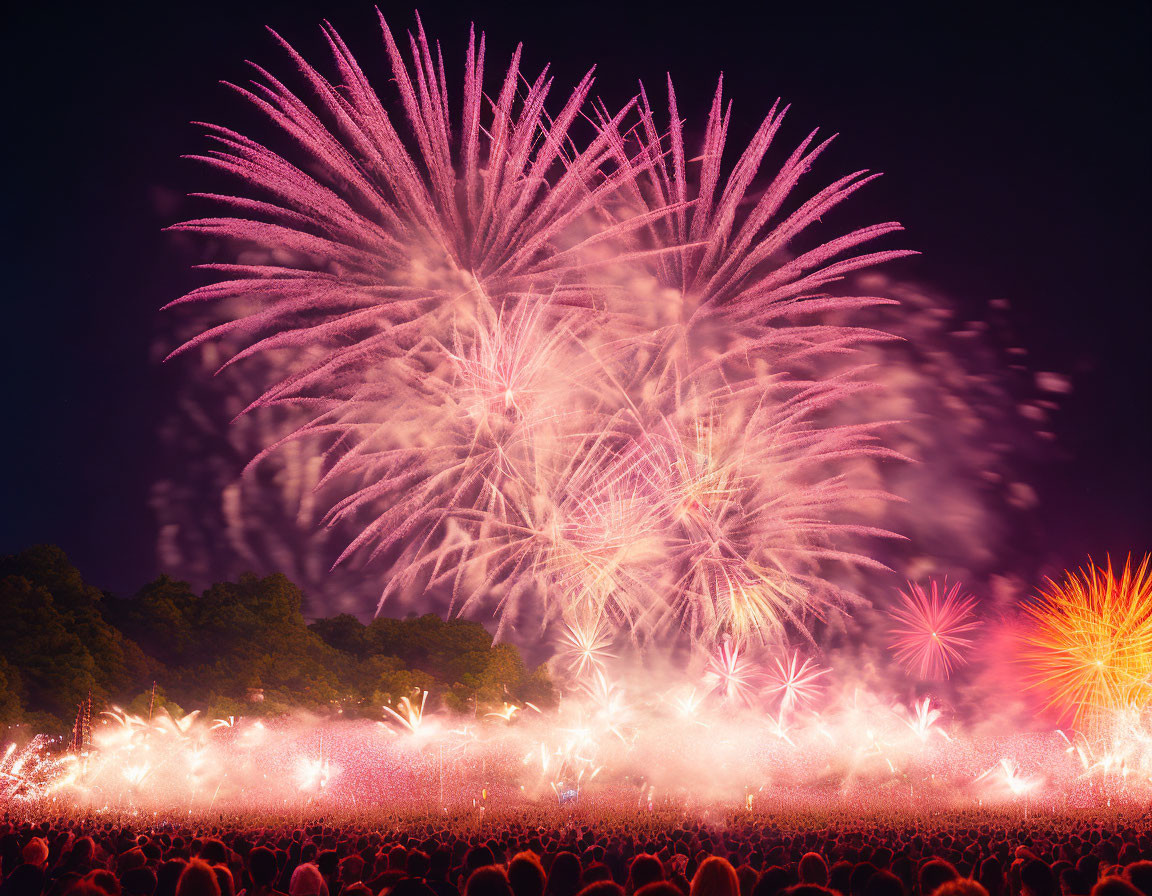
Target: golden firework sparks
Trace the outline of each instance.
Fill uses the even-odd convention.
[[[1130,555],[1119,575],[1114,572],[1109,558],[1105,569],[1090,564],[1076,573],[1068,573],[1061,585],[1051,580],[1025,608],[1032,626],[1024,637],[1023,659],[1029,667],[1028,685],[1046,696],[1046,706],[1072,716],[1074,724],[1092,726],[1110,713],[1146,706],[1152,698],[1152,579],[1149,575],[1150,555],[1146,555],[1138,568],[1133,569]]]

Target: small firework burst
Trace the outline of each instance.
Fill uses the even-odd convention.
[[[698,692],[694,686],[690,688],[677,688],[664,696],[665,701],[670,705],[679,717],[694,724],[707,727],[700,717],[700,710],[703,704],[704,694]]]
[[[1118,577],[1109,559],[1104,569],[1090,563],[1058,584],[1049,578],[1047,587],[1024,607],[1032,628],[1024,636],[1023,660],[1029,668],[1028,685],[1044,695],[1046,708],[1071,716],[1074,724],[1092,726],[1108,715],[1142,708],[1152,700],[1152,578],[1149,574],[1150,555],[1134,569],[1130,555]]]
[[[762,675],[760,668],[751,661],[744,652],[742,647],[730,637],[725,637],[716,652],[710,657],[705,673],[705,680],[710,684],[713,691],[720,694],[727,701],[750,705],[760,683]]]
[[[414,704],[410,698],[406,696],[401,698],[399,702],[399,710],[386,706],[382,710],[387,713],[392,721],[397,722],[401,729],[412,735],[419,734],[425,723],[425,707],[429,691],[425,690],[421,694],[419,704]]]
[[[780,699],[780,709],[782,714],[810,705],[820,694],[823,686],[817,681],[829,671],[820,667],[809,657],[801,658],[799,651],[794,651],[785,659],[777,658],[773,667],[768,669],[766,674],[769,692]]]
[[[315,796],[321,795],[330,782],[334,775],[334,770],[329,759],[323,755],[316,757],[303,758],[298,762],[296,775],[300,791],[310,793]]]
[[[997,764],[977,777],[975,782],[988,781],[1003,788],[1014,797],[1024,796],[1041,785],[1041,779],[1025,776],[1019,764],[1009,757],[1003,757]]]
[[[632,712],[622,689],[606,677],[602,669],[595,669],[590,681],[583,684],[581,690],[593,708],[596,721],[608,732],[626,742],[627,738],[625,725]]]
[[[917,584],[909,583],[909,592],[900,592],[901,604],[890,611],[897,626],[890,630],[895,639],[891,644],[898,660],[909,672],[923,679],[948,678],[954,668],[968,663],[965,653],[973,643],[970,634],[982,624],[975,617],[976,599],[962,593],[959,582],[942,595],[939,583],[932,580],[929,593]]]
[[[939,708],[932,707],[930,697],[926,697],[914,704],[910,719],[905,720],[908,726],[922,742],[927,742],[934,732],[947,741],[951,741],[951,737],[943,729],[936,726],[943,714]]]
[[[570,671],[578,677],[586,672],[603,671],[605,660],[613,658],[614,654],[607,652],[613,641],[612,633],[602,618],[598,616],[590,620],[566,623],[561,638],[560,653],[567,658]]]

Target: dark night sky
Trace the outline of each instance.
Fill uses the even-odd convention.
[[[1036,14],[965,4],[853,5],[760,3],[752,18],[723,3],[695,4],[688,16],[669,3],[443,3],[422,3],[424,23],[456,62],[472,18],[490,34],[490,61],[506,59],[516,39],[525,41],[529,71],[551,60],[562,84],[598,63],[598,90],[610,103],[624,100],[639,77],[658,88],[667,69],[677,81],[687,115],[703,117],[716,74],[723,69],[739,125],[749,131],[778,95],[795,104],[789,139],[817,125],[843,135],[820,169],[829,178],[859,166],[887,172],[861,201],[876,220],[901,219],[909,230],[902,242],[925,253],[896,270],[980,309],[988,299],[1010,299],[1016,331],[1037,369],[1069,373],[1076,384],[1057,425],[1066,458],[1037,481],[1054,539],[1075,565],[1086,555],[1152,549],[1149,312],[1149,6],[1095,7],[1090,19],[1049,10]],[[0,348],[7,399],[0,518],[0,554],[45,541],[60,543],[93,583],[115,590],[132,590],[157,572],[147,490],[156,472],[155,427],[180,375],[179,365],[154,365],[149,350],[161,322],[157,309],[188,286],[187,262],[160,228],[180,218],[179,195],[204,186],[203,174],[177,156],[204,147],[195,119],[243,123],[246,112],[216,81],[243,78],[245,57],[284,72],[288,63],[261,26],[272,25],[315,60],[322,58],[317,23],[328,16],[362,59],[383,57],[371,3],[207,2],[157,3],[134,10],[123,4],[31,4],[4,30],[7,249]],[[395,29],[411,22],[408,4],[382,7]]]

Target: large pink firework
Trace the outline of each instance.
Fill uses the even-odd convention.
[[[326,523],[358,532],[341,556],[382,559],[382,601],[390,594],[441,594],[462,612],[495,611],[501,623],[600,620],[635,631],[678,627],[697,637],[777,638],[853,601],[825,578],[827,561],[875,566],[860,550],[859,537],[890,534],[850,521],[852,503],[878,494],[850,486],[839,470],[844,460],[891,458],[872,424],[826,422],[826,413],[870,385],[850,360],[818,378],[796,372],[810,358],[846,356],[883,333],[817,318],[888,301],[874,296],[830,297],[825,287],[853,271],[907,254],[901,250],[856,253],[862,244],[900,229],[893,222],[864,228],[805,249],[794,243],[813,224],[871,178],[859,171],[797,201],[794,188],[825,147],[810,135],[757,194],[750,191],[785,113],[775,107],[729,172],[723,163],[729,116],[718,89],[699,152],[689,158],[675,96],[669,84],[669,130],[662,131],[645,94],[617,112],[587,107],[590,75],[550,113],[551,78],[522,78],[519,49],[492,94],[484,94],[485,41],[469,37],[461,106],[450,106],[444,59],[417,24],[408,62],[381,17],[401,115],[391,114],[337,33],[325,26],[337,77],[331,81],[284,44],[306,89],[297,92],[261,68],[252,88],[237,88],[281,134],[275,149],[228,128],[210,127],[215,149],[199,158],[240,182],[238,194],[202,194],[225,210],[178,226],[236,244],[236,261],[205,265],[219,278],[172,304],[216,302],[225,319],[184,344],[182,351],[218,341],[230,364],[276,355],[248,413],[278,413],[290,426],[252,462],[293,445],[318,459],[317,493],[338,495]],[[576,133],[583,117],[597,122],[586,140]]]
[[[924,679],[948,678],[955,667],[967,664],[966,651],[973,643],[970,634],[981,625],[975,616],[975,598],[962,594],[959,582],[943,594],[938,582],[932,580],[929,594],[918,584],[910,583],[908,593],[900,592],[901,603],[889,612],[897,624],[891,631],[895,638],[891,645],[896,652],[896,657],[910,672]]]

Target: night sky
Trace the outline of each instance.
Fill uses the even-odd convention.
[[[962,4],[921,4],[917,7],[761,3],[751,19],[723,3],[696,4],[684,15],[673,4],[433,3],[420,5],[425,25],[458,64],[471,20],[488,32],[490,66],[506,60],[516,40],[526,42],[526,72],[553,61],[559,84],[573,84],[589,66],[598,65],[597,90],[611,105],[626,101],[639,76],[662,96],[663,74],[672,71],[685,113],[701,121],[719,71],[735,104],[733,139],[747,137],[778,95],[793,104],[789,141],[816,126],[842,135],[819,169],[826,180],[863,166],[886,172],[857,202],[872,220],[900,219],[908,229],[899,243],[924,253],[890,272],[935,287],[980,315],[991,298],[1010,301],[1012,325],[1034,368],[1068,374],[1075,385],[1056,421],[1063,458],[1035,473],[1044,521],[1067,562],[1152,549],[1149,300],[1149,6],[1096,7],[1090,19],[1049,10],[1035,14]],[[262,26],[273,26],[315,62],[325,60],[317,23],[327,16],[373,73],[382,71],[383,51],[372,5],[366,3],[212,2],[30,6],[5,28],[6,263],[0,350],[7,401],[0,517],[0,554],[41,542],[58,542],[95,585],[128,592],[158,573],[148,487],[157,475],[156,428],[181,376],[180,364],[157,365],[151,348],[164,323],[158,309],[192,284],[187,257],[160,228],[182,218],[184,193],[206,187],[204,173],[178,157],[205,147],[196,119],[243,125],[253,115],[217,81],[244,78],[246,57],[283,73],[290,64]],[[382,6],[395,30],[411,23],[410,6]]]

